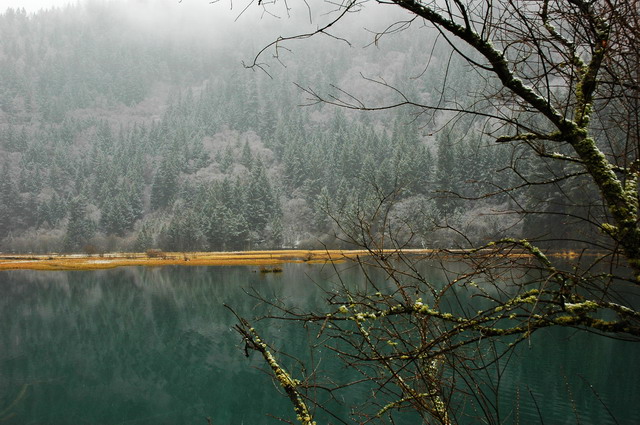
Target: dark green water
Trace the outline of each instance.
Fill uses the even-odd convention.
[[[283,423],[266,414],[293,419],[288,402],[280,396],[267,376],[258,369],[264,365],[255,354],[246,359],[238,335],[230,329],[236,321],[222,303],[233,305],[240,314],[250,317],[261,314],[265,309],[243,291],[252,289],[270,299],[284,299],[290,305],[311,309],[325,298],[317,285],[326,286],[337,280],[331,267],[288,264],[282,274],[262,274],[249,267],[133,268],[85,272],[57,272],[13,271],[0,273],[0,424],[199,424],[206,425],[208,416],[214,425]],[[539,423],[536,402],[546,424],[616,424],[608,408],[620,424],[640,424],[640,346],[633,344],[564,331],[537,333],[530,347],[523,347],[503,375],[502,406],[519,405],[509,423],[518,418],[521,424]],[[280,324],[262,322],[262,333],[277,346],[298,353],[306,353],[305,333]],[[364,278],[355,268],[343,272],[343,278],[356,283]],[[348,375],[337,363],[324,362],[324,367]],[[355,400],[367,396],[353,393]],[[348,404],[341,413],[348,414]]]

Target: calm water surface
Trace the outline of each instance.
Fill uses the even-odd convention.
[[[310,310],[325,298],[319,287],[338,281],[331,266],[291,264],[281,274],[261,274],[251,267],[130,268],[87,272],[54,272],[20,271],[0,272],[0,424],[155,424],[206,424],[209,416],[215,425],[283,423],[266,414],[293,419],[287,399],[279,395],[268,377],[259,370],[264,364],[255,353],[246,359],[239,336],[230,329],[236,321],[223,304],[228,303],[247,318],[262,314],[265,309],[244,292],[254,290],[269,299],[284,299],[289,304]],[[540,423],[538,409],[546,424],[640,424],[640,369],[637,365],[640,349],[637,345],[565,331],[537,333],[529,346],[524,346],[504,373],[501,402],[507,411],[514,410],[507,423]],[[277,346],[296,353],[307,353],[305,333],[282,324],[261,322],[258,326],[266,338]],[[364,277],[352,267],[341,274],[344,279],[357,283]],[[348,375],[339,364],[323,363],[329,369]],[[368,395],[355,393],[351,395],[356,401]],[[348,416],[348,405],[340,413]]]

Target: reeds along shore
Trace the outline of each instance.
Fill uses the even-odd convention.
[[[145,253],[116,253],[89,255],[81,254],[46,254],[42,255],[22,254],[0,254],[0,270],[23,269],[48,270],[82,270],[103,269],[127,266],[154,266],[173,265],[196,266],[216,266],[235,265],[272,266],[292,262],[313,262],[342,261],[348,258],[354,258],[368,255],[367,251],[363,250],[344,251],[340,250],[293,250],[261,251],[223,252],[166,252],[158,250],[150,250]]]
[[[0,270],[32,269],[37,270],[85,270],[104,269],[127,266],[158,266],[171,265],[194,266],[227,266],[236,265],[259,266],[267,268],[286,263],[301,263],[334,262],[369,257],[372,253],[366,250],[282,250],[260,251],[218,252],[166,252],[158,250],[149,250],[144,253],[110,253],[89,255],[85,254],[45,254],[41,255],[23,254],[0,254]],[[375,253],[386,255],[401,253],[405,255],[428,256],[436,254],[452,256],[466,253],[462,251],[442,251],[438,252],[428,249],[407,249],[400,252],[396,250],[391,250]],[[575,258],[580,255],[576,253],[564,252],[547,253],[547,255]],[[524,253],[513,253],[510,255],[529,255]]]

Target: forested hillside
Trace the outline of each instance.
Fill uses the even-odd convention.
[[[384,87],[369,89],[361,74],[391,82],[398,76],[415,76],[410,89],[416,96],[438,99],[446,69],[449,89],[463,94],[472,92],[479,76],[451,58],[423,48],[407,31],[385,39],[377,46],[364,47],[370,40],[354,40],[351,47],[335,40],[307,41],[303,48],[291,50],[296,59],[282,66],[276,59],[266,72],[247,70],[241,65],[269,40],[254,32],[252,40],[221,40],[198,28],[157,30],[126,18],[121,8],[92,3],[32,14],[10,9],[0,16],[0,250],[7,252],[101,252],[117,250],[231,250],[265,248],[347,246],[332,216],[344,224],[373,218],[381,197],[397,225],[394,237],[414,247],[457,246],[466,243],[455,229],[477,242],[502,235],[507,228],[509,236],[550,236],[577,230],[566,226],[588,196],[575,180],[554,186],[563,195],[556,204],[548,187],[530,186],[525,193],[500,190],[553,173],[544,161],[480,137],[478,120],[453,118],[442,113],[432,116],[414,115],[409,108],[380,113],[359,113],[322,104],[300,107],[307,95],[297,86],[334,90],[331,85],[352,88],[379,100],[390,94]],[[532,211],[555,211],[559,220],[538,222],[535,215],[509,214],[525,206]],[[432,55],[429,74],[419,68],[426,55]],[[471,202],[488,193],[499,195]]]

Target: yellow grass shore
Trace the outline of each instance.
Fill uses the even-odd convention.
[[[163,266],[170,265],[193,266],[230,266],[235,265],[258,266],[266,268],[273,267],[286,263],[312,263],[337,262],[370,256],[369,252],[365,250],[281,250],[259,251],[217,252],[165,252],[152,250],[145,253],[114,253],[87,255],[83,254],[44,254],[40,255],[26,254],[0,254],[0,270],[16,270],[21,269],[44,270],[89,270],[106,269],[129,266]],[[427,249],[403,249],[402,254],[423,255],[427,256],[435,252]],[[576,258],[577,254],[570,252],[558,252],[550,255],[571,258]],[[514,255],[525,256],[530,255],[522,253]],[[389,250],[389,254],[398,252]],[[460,250],[459,255],[465,251]],[[449,254],[455,253],[448,250]]]
[[[240,265],[269,267],[287,263],[309,263],[333,261],[343,261],[350,258],[369,255],[366,250],[275,250],[270,251],[209,252],[163,252],[157,251],[145,253],[115,253],[88,255],[78,254],[46,254],[42,255],[20,254],[0,254],[0,270],[30,269],[37,270],[84,270],[105,269],[128,266],[163,266],[170,265],[193,266],[221,266]]]

